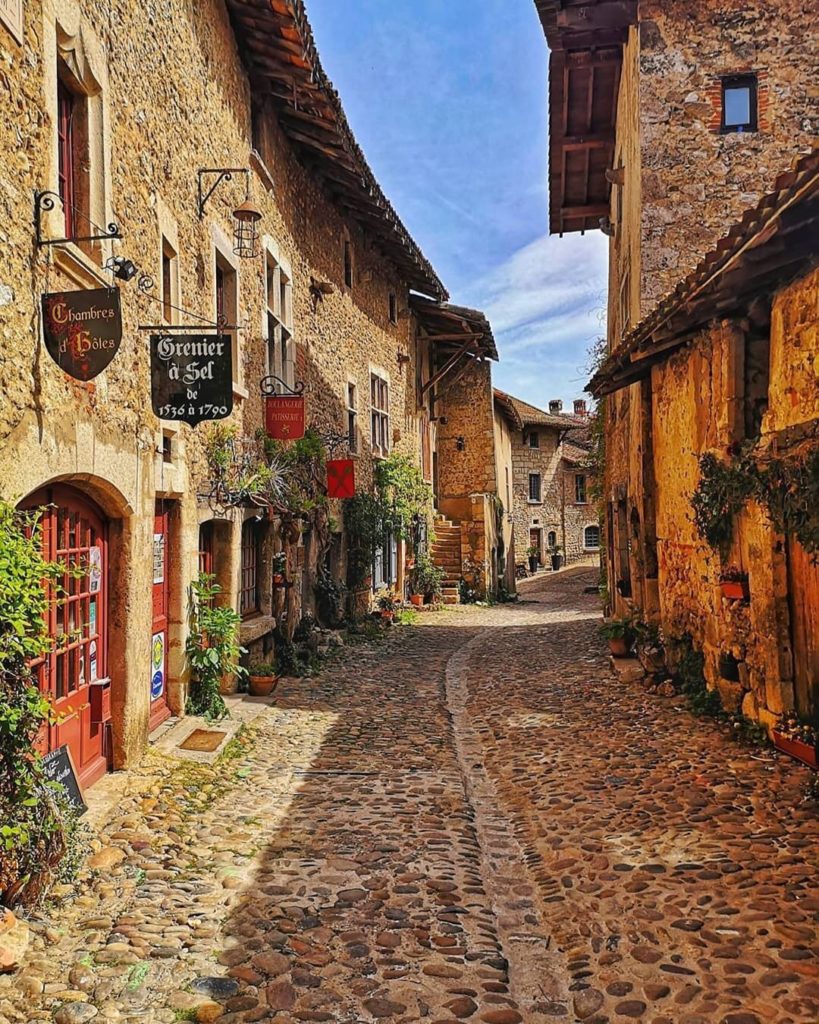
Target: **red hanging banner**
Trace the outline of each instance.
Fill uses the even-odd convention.
[[[339,460],[328,460],[327,464],[328,498],[346,499],[355,497],[355,465],[353,459],[341,459]]]
[[[297,440],[305,436],[305,400],[303,395],[270,395],[265,398],[265,422],[267,436],[273,439],[282,440]]]

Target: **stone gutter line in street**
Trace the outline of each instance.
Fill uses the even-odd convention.
[[[561,956],[549,948],[552,942],[536,905],[537,882],[528,871],[525,852],[517,841],[515,823],[500,810],[501,802],[484,767],[483,748],[479,733],[473,726],[469,711],[469,687],[470,659],[486,642],[492,631],[484,628],[453,654],[446,666],[445,694],[452,725],[454,742],[468,802],[474,813],[473,823],[479,847],[485,890],[494,914],[498,937],[508,968],[510,991],[528,1024],[534,1024],[541,1013],[566,1015],[571,1001],[564,980],[568,972]]]

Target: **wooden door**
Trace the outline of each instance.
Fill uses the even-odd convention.
[[[815,564],[802,546],[794,537],[788,540],[788,576],[791,619],[791,639],[794,662],[794,677],[796,708],[801,717],[819,723],[819,564]]]
[[[542,530],[538,528],[530,528],[530,539],[529,544],[530,548],[536,548],[538,553],[537,556],[539,562],[543,563],[542,536]]]
[[[80,492],[70,487],[61,485],[39,491],[24,502],[27,508],[42,508],[41,524],[44,555],[47,559],[62,564],[66,570],[59,584],[59,592],[52,592],[47,613],[48,632],[53,644],[49,652],[32,665],[40,690],[49,696],[57,719],[45,732],[41,746],[47,752],[68,745],[81,785],[88,787],[106,772],[107,766],[103,724],[92,722],[90,688],[108,683],[108,525],[97,506]]]
[[[151,672],[150,679],[150,711],[149,728],[153,730],[171,715],[167,697],[167,664],[170,581],[170,537],[168,504],[157,500],[155,508],[152,557],[153,573],[152,598]]]

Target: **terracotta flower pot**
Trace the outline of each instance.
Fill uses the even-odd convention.
[[[724,580],[720,582],[720,587],[723,595],[727,600],[734,601],[746,601],[750,600],[750,590],[748,580]]]
[[[625,639],[621,638],[609,638],[608,643],[611,654],[615,657],[626,657],[629,653],[629,647]]]
[[[410,596],[410,600],[413,606],[418,607],[422,607],[424,602],[424,596],[421,594],[413,594]]]
[[[381,618],[387,621],[393,621],[395,613],[393,611],[383,610],[381,612]]]
[[[273,573],[272,578],[272,582],[274,586],[279,586],[283,585],[284,581],[284,573]]]
[[[258,676],[250,675],[248,678],[249,692],[251,696],[258,697],[264,697],[268,696],[274,692],[279,682],[279,676]]]
[[[816,747],[801,740],[783,735],[773,729],[772,734],[775,747],[779,750],[815,769],[819,766],[819,758]]]

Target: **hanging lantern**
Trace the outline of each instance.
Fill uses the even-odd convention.
[[[252,202],[248,196],[240,206],[233,211],[234,231],[234,253],[241,258],[254,258],[260,255],[258,226],[262,216],[261,212]]]

